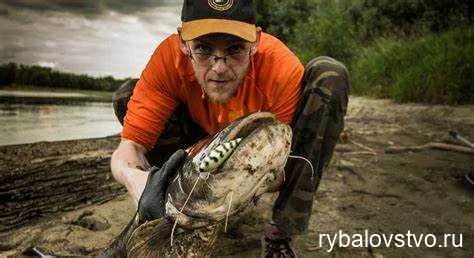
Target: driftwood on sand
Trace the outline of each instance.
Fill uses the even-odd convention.
[[[62,211],[67,211],[95,203],[101,203],[112,199],[125,192],[124,188],[115,182],[110,172],[109,164],[112,151],[117,145],[119,138],[105,138],[103,139],[69,141],[50,143],[40,143],[1,147],[0,170],[0,232],[8,230],[32,221],[37,218],[46,217],[55,212]]]
[[[109,166],[110,153],[94,153],[70,158],[66,160],[54,160],[44,163],[32,164],[27,167],[14,169],[7,171],[0,171],[0,197],[2,201],[0,205],[0,232],[23,224],[37,217],[45,216],[54,212],[73,210],[88,204],[105,202],[124,192],[121,186],[115,182],[110,173]]]
[[[431,142],[423,145],[409,146],[392,146],[385,149],[385,153],[394,154],[402,153],[407,152],[416,152],[425,150],[430,149],[437,149],[446,151],[450,151],[468,154],[474,154],[474,149],[467,147],[457,145],[441,143]]]
[[[422,145],[406,146],[392,146],[388,147],[383,151],[374,149],[353,140],[349,140],[349,137],[347,133],[343,133],[341,138],[342,144],[337,144],[335,147],[335,151],[346,155],[349,154],[356,155],[354,154],[369,155],[378,155],[383,153],[392,154],[396,154],[408,152],[417,152],[432,149],[462,153],[467,154],[474,154],[474,149],[468,145],[468,147],[457,145],[444,143],[432,142],[427,143]],[[467,141],[469,144],[473,144],[462,138],[464,141],[465,146]]]

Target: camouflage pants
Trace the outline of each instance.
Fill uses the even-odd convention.
[[[273,209],[273,220],[270,227],[265,231],[268,237],[280,237],[285,238],[294,234],[306,232],[311,214],[314,194],[318,187],[324,170],[328,165],[333,153],[338,138],[344,127],[344,118],[347,109],[349,89],[348,72],[343,64],[331,58],[322,56],[311,60],[306,66],[302,84],[303,90],[302,97],[292,124],[293,134],[291,155],[301,156],[310,160],[314,168],[314,173],[307,163],[299,159],[290,159],[285,167],[286,177],[286,184],[280,192]]]
[[[347,108],[349,88],[348,75],[347,70],[343,64],[329,57],[318,57],[307,64],[302,84],[303,91],[296,115],[292,123],[293,133],[292,154],[304,157],[310,160],[314,167],[314,175],[306,162],[296,159],[290,159],[285,169],[286,173],[286,183],[282,189],[274,205],[272,226],[266,234],[273,234],[277,237],[287,237],[295,233],[304,232],[307,228],[312,209],[313,196],[318,187],[323,171],[330,161],[335,145],[344,126],[344,117]],[[157,145],[146,155],[151,165],[159,166],[177,149],[187,147],[205,136],[204,130],[192,121],[184,105],[180,105],[172,115],[158,141]],[[136,81],[123,84],[113,95],[114,110],[121,124],[127,110],[126,106],[134,88]]]

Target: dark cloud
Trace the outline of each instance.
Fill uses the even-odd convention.
[[[0,60],[5,61],[3,60],[8,60],[13,59],[17,56],[17,52],[18,53],[24,49],[20,46],[12,44],[3,44],[1,45],[0,46]]]
[[[0,16],[8,16],[10,13],[10,11],[6,8],[4,6],[0,5]]]
[[[15,9],[28,9],[38,11],[68,11],[87,14],[97,14],[102,12],[101,2],[93,0],[0,0],[0,2]]]
[[[173,5],[177,5],[175,4],[182,1],[170,0],[102,0],[105,7],[116,11],[124,13],[128,13],[138,11],[143,11],[144,9],[173,4]]]
[[[9,15],[0,16],[0,63],[14,62],[20,64],[32,65],[37,64],[52,67],[61,71],[98,76],[104,76],[111,75],[118,78],[133,77],[138,77],[153,52],[158,44],[176,30],[180,22],[180,15],[181,5],[177,2],[173,5],[159,6],[129,13],[120,11],[102,11],[101,15],[77,15],[78,11],[67,10],[65,6],[60,7],[52,5],[58,11],[48,12],[46,8],[41,9],[39,4],[35,8],[14,6],[4,4],[5,0],[0,0],[0,10],[5,8],[10,11]],[[35,1],[44,4],[53,1]],[[80,12],[86,12],[83,6]],[[127,10],[126,5],[120,10]],[[111,7],[107,10],[117,10]],[[17,1],[21,4],[26,1]],[[69,9],[72,5],[67,5]]]
[[[0,3],[17,10],[25,9],[45,12],[50,11],[70,12],[90,16],[98,15],[108,10],[115,11],[122,13],[133,13],[151,8],[167,5],[175,5],[183,1],[171,0],[0,0]],[[0,16],[2,12],[2,9],[0,9]],[[8,10],[4,10],[7,14]]]

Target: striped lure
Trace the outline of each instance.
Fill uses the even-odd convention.
[[[232,152],[238,145],[241,142],[242,138],[237,138],[237,139],[226,142],[220,144],[216,147],[202,160],[198,166],[199,173],[200,172],[207,172],[214,169],[220,165],[229,157]]]

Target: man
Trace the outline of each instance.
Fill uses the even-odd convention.
[[[323,168],[329,162],[335,144],[343,126],[343,117],[346,111],[348,88],[347,71],[342,64],[328,57],[317,58],[307,64],[306,71],[295,55],[279,40],[263,32],[255,24],[255,15],[251,0],[184,0],[182,12],[182,24],[177,34],[170,36],[159,45],[134,88],[134,84],[125,85],[115,93],[114,100],[116,113],[123,124],[122,140],[111,160],[111,170],[117,181],[125,185],[146,221],[153,219],[155,206],[153,186],[144,186],[149,182],[156,182],[152,178],[176,168],[187,155],[182,151],[177,151],[167,160],[171,153],[192,143],[207,134],[215,133],[237,118],[259,110],[273,112],[279,120],[292,126],[294,132],[292,154],[303,156],[311,160],[316,169],[315,174],[303,163],[291,160],[285,169],[287,180],[274,206],[273,219],[266,230],[264,240],[265,255],[270,257],[295,256],[288,245],[291,235],[306,230],[313,201],[313,194],[317,188]],[[149,175],[150,164],[157,167],[167,161],[158,172]]]

